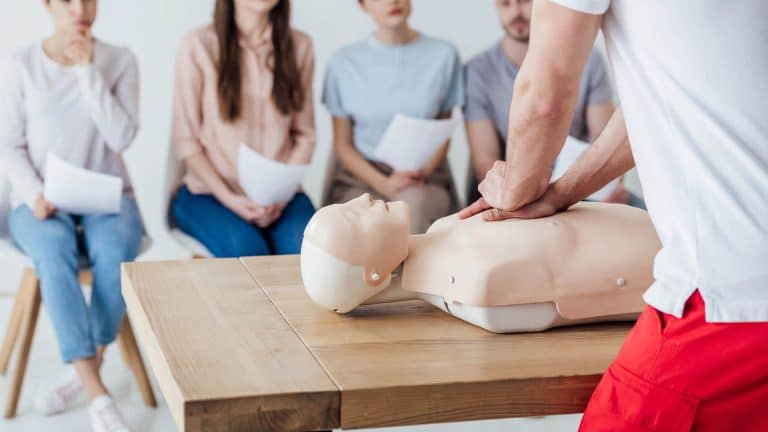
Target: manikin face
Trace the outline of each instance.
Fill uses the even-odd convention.
[[[386,278],[407,256],[409,220],[409,209],[404,202],[386,202],[373,199],[368,193],[346,203],[327,206],[318,211],[309,223],[305,232],[305,239],[334,256],[352,265],[361,266],[366,270],[365,279],[375,283]]]
[[[519,42],[528,43],[530,35],[530,24],[532,12],[532,0],[496,0],[497,11],[503,27],[508,37]]]
[[[45,5],[51,16],[57,32],[70,33],[76,33],[84,35],[89,34],[97,15],[97,0],[46,0]]]
[[[411,13],[411,4],[410,0],[362,0],[360,3],[361,7],[373,20],[378,28],[394,29],[402,27],[406,25]]]

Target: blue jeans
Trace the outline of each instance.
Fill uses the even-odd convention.
[[[227,208],[210,194],[192,194],[186,186],[182,186],[177,193],[172,206],[175,222],[179,229],[195,238],[207,248],[215,257],[224,258],[247,256],[254,256],[296,254],[300,252],[304,229],[315,212],[314,206],[304,193],[297,193],[283,211],[279,219],[266,229],[261,229],[245,220]]]
[[[76,360],[95,357],[97,345],[106,346],[115,340],[125,314],[125,304],[121,294],[120,267],[121,262],[131,261],[137,256],[143,238],[143,229],[137,206],[133,198],[123,197],[121,212],[117,214],[72,215],[60,212],[45,220],[36,219],[28,205],[17,206],[11,213],[9,222],[11,234],[16,245],[33,260],[40,283],[42,298],[57,337],[62,358],[68,363]],[[78,278],[81,249],[89,261],[93,274],[93,282],[90,306],[85,301]],[[82,238],[76,232],[79,225],[82,230]]]

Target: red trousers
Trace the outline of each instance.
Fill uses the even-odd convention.
[[[718,324],[705,322],[703,301],[698,291],[688,300],[681,320],[648,306],[628,336],[617,358],[606,372],[595,390],[585,411],[580,430],[586,432],[612,431],[641,432],[655,431],[662,432],[768,432],[768,323],[736,323]]]

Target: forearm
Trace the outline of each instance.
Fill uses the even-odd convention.
[[[551,168],[566,139],[577,99],[578,89],[567,85],[565,81],[555,77],[549,79],[544,77],[530,78],[521,77],[515,87],[515,96],[510,110],[507,149],[507,167],[505,177],[505,200],[512,209],[520,207],[536,199],[539,186],[551,176]]]
[[[43,192],[43,182],[33,166],[28,154],[25,150],[17,148],[10,148],[4,147],[0,149],[0,168],[5,174],[14,191],[18,194],[29,207],[33,208],[38,195]]]
[[[634,161],[625,125],[622,111],[617,109],[603,132],[584,154],[579,158],[559,180],[552,184],[551,188],[558,200],[557,207],[562,210],[594,193],[616,178],[621,176],[634,166]]]
[[[108,146],[116,153],[124,151],[133,141],[138,131],[138,71],[132,66],[119,81],[114,94],[104,81],[101,73],[95,65],[80,66],[77,69],[83,96],[91,116],[99,131],[104,137]]]
[[[451,141],[449,138],[445,143],[426,164],[422,169],[422,173],[425,178],[430,176],[440,168],[445,162],[450,146]],[[443,120],[452,118],[452,111],[446,111],[438,114],[437,119],[441,119]]]
[[[336,144],[337,155],[343,167],[351,173],[355,177],[379,193],[383,192],[382,186],[386,180],[386,176],[377,169],[367,160],[363,156],[351,143]]]
[[[211,191],[212,195],[220,201],[224,201],[227,196],[234,192],[230,187],[218,173],[204,152],[199,152],[184,159],[187,169],[191,171],[208,186]]]
[[[450,139],[441,147],[433,157],[422,169],[422,173],[425,178],[429,177],[435,172],[444,164],[447,157],[448,152],[450,148]]]

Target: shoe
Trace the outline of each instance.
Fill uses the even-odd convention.
[[[113,400],[109,395],[102,395],[92,401],[89,408],[89,411],[93,432],[130,432],[124,421]]]
[[[58,379],[53,385],[38,392],[34,402],[36,410],[41,415],[48,416],[60,413],[64,411],[70,406],[84,393],[84,389],[74,369],[70,369],[68,373]]]

